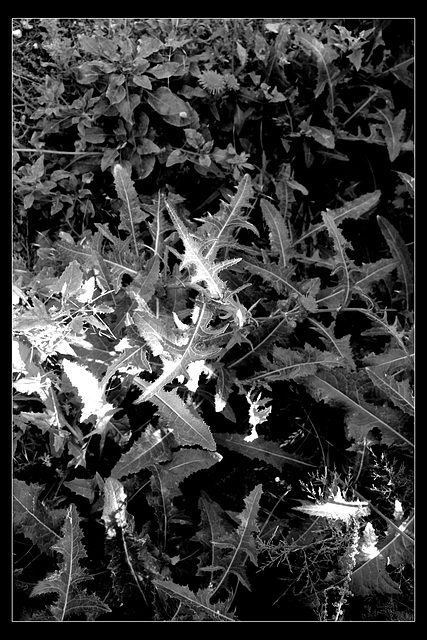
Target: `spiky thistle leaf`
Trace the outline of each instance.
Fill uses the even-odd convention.
[[[226,283],[219,278],[218,273],[223,270],[240,262],[241,258],[235,258],[218,263],[214,261],[214,252],[210,249],[204,250],[203,241],[191,234],[190,232],[181,220],[171,204],[166,201],[166,205],[175,227],[184,245],[185,252],[179,269],[189,268],[193,271],[190,277],[190,284],[194,286],[204,282],[204,290],[212,300],[222,301],[227,291]]]
[[[130,233],[133,242],[136,255],[138,255],[137,230],[136,225],[145,220],[147,216],[141,209],[139,199],[130,175],[120,164],[116,164],[113,171],[114,182],[118,197],[122,200],[122,205],[120,214],[121,220],[119,228],[124,230]]]
[[[218,357],[222,350],[220,342],[227,325],[224,325],[218,329],[213,329],[209,327],[213,314],[207,303],[195,307],[195,323],[187,327],[180,322],[174,321],[180,326],[168,327],[163,320],[156,317],[147,306],[140,301],[139,309],[133,314],[133,319],[140,333],[148,343],[154,355],[161,358],[163,365],[163,372],[154,382],[147,386],[142,395],[135,403],[139,403],[149,399],[166,385],[180,375],[190,379],[189,367],[196,362],[202,363],[206,360]]]
[[[82,540],[83,536],[80,526],[80,520],[75,505],[71,505],[68,511],[62,531],[62,538],[51,548],[61,554],[63,558],[58,571],[50,574],[36,585],[30,595],[32,597],[49,593],[57,593],[55,603],[49,607],[55,620],[62,621],[70,617],[84,615],[87,620],[93,620],[101,614],[111,612],[110,608],[101,601],[96,595],[88,593],[80,587],[82,582],[91,578],[80,563],[87,555]]]
[[[59,524],[62,522],[66,515],[66,510],[62,509],[47,509],[39,499],[40,494],[44,488],[36,484],[27,484],[21,480],[14,479],[13,484],[13,526],[15,531],[24,535],[39,547],[40,551],[49,553],[54,542],[60,538],[58,531]]]
[[[216,565],[201,568],[205,571],[215,572],[220,571],[219,577],[215,580],[216,584],[212,594],[213,597],[226,583],[230,575],[234,574],[243,585],[250,590],[250,585],[244,570],[244,564],[248,558],[257,566],[258,551],[256,547],[254,535],[258,530],[258,517],[259,503],[262,492],[262,485],[258,484],[245,499],[245,507],[241,513],[232,514],[234,519],[239,523],[238,528],[231,532],[220,528],[215,531],[215,538],[211,541],[219,550],[216,559]]]
[[[158,407],[158,413],[162,424],[173,430],[174,437],[178,444],[191,446],[196,445],[200,446],[211,451],[215,451],[216,445],[209,428],[200,416],[183,402],[175,390],[169,392],[162,390],[158,390],[152,395],[150,395],[150,401]],[[147,383],[135,378],[135,383],[146,392],[149,386]]]

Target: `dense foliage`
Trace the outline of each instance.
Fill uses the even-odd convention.
[[[244,621],[249,620],[413,620],[413,349],[413,22],[407,19],[61,19],[14,19],[13,29],[14,189],[13,306],[14,620]]]

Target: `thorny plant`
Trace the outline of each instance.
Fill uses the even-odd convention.
[[[16,120],[15,176],[17,248],[14,269],[14,522],[18,543],[29,550],[16,560],[16,584],[24,600],[21,620],[109,619],[120,614],[138,619],[238,621],[243,590],[256,589],[258,577],[274,569],[286,588],[275,597],[277,606],[296,599],[321,620],[342,620],[353,601],[379,593],[391,598],[400,592],[396,573],[413,563],[413,511],[410,470],[413,447],[413,269],[410,251],[384,209],[382,189],[339,188],[331,206],[308,201],[308,189],[294,177],[294,151],[309,170],[315,160],[341,157],[335,146],[343,139],[381,147],[391,164],[413,148],[404,108],[394,109],[390,90],[378,84],[387,70],[397,83],[409,84],[411,59],[405,50],[387,67],[387,56],[379,57],[381,33],[379,26],[358,30],[314,20],[237,21],[104,19],[80,22],[85,33],[78,35],[73,22],[50,19],[40,22],[20,20],[20,29],[42,28],[41,45],[48,74],[36,84],[38,95],[25,96],[24,59],[16,46],[16,110],[25,114]],[[412,206],[413,178],[404,170],[396,171],[395,207]],[[47,225],[31,247],[22,231],[34,210]],[[359,229],[368,228],[382,240],[383,252],[370,254],[360,241]],[[282,162],[274,143],[267,161],[266,140],[279,131],[288,160]],[[350,93],[361,69],[368,79],[368,98]],[[291,426],[280,415],[285,405],[302,407]],[[200,205],[194,195],[204,180],[213,195]],[[369,124],[369,135],[353,128],[362,116]],[[37,556],[49,559],[49,571],[37,569]],[[295,83],[285,77],[289,64]]]

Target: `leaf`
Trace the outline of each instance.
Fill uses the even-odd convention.
[[[241,43],[237,41],[236,44],[236,49],[240,64],[242,68],[245,66],[248,56],[247,50],[245,49]]]
[[[100,382],[101,386],[105,391],[108,383],[112,377],[118,372],[126,372],[135,375],[139,374],[142,371],[147,371],[151,372],[151,368],[146,356],[145,347],[138,344],[133,345],[128,342],[127,339],[123,339],[126,341],[123,345],[123,341],[116,346],[116,351],[122,350],[122,353],[118,355],[118,357],[111,361]],[[119,345],[122,347],[119,349]]]
[[[80,290],[83,280],[83,275],[78,262],[74,260],[67,266],[61,276],[48,286],[48,289],[53,293],[61,293],[63,298],[65,299],[74,295]]]
[[[384,122],[381,129],[386,141],[388,151],[391,163],[395,160],[401,152],[402,146],[403,129],[406,115],[406,109],[402,109],[394,118],[394,115],[388,107],[386,110],[378,112]]]
[[[150,396],[150,401],[158,407],[158,414],[162,421],[168,428],[173,429],[173,434],[178,444],[191,446],[196,445],[208,450],[215,451],[216,445],[209,428],[205,423],[201,417],[185,405],[175,390],[169,392],[162,390],[157,390],[154,395]],[[134,382],[144,390],[148,389],[149,384],[136,378]]]
[[[146,219],[146,214],[141,210],[138,196],[129,173],[120,164],[116,164],[113,171],[115,187],[119,198],[122,200],[122,204],[120,217],[121,221],[118,228],[130,232],[133,241],[136,254],[138,255],[138,247],[136,233],[136,225]]]
[[[314,138],[318,143],[325,147],[329,149],[335,149],[335,138],[334,133],[330,130],[320,127],[310,125],[307,121],[303,121],[299,126],[302,131],[304,132],[305,136]]]
[[[357,596],[371,596],[377,594],[399,594],[401,591],[398,584],[392,579],[386,569],[389,564],[396,567],[409,563],[413,565],[414,560],[413,556],[414,548],[413,533],[414,519],[412,515],[408,520],[392,530],[383,542],[377,545],[377,537],[370,522],[366,525],[356,558],[357,565],[351,576],[351,590]]]
[[[175,126],[184,127],[182,126],[197,128],[199,123],[197,114],[188,103],[183,100],[166,87],[159,87],[155,92],[150,92],[147,96],[147,101],[154,110],[161,115],[166,122]]]
[[[363,392],[366,387],[366,381],[372,382],[361,372],[352,375],[344,370],[335,369],[334,371],[320,371],[315,374],[304,379],[310,391],[319,398],[331,403],[338,403],[347,407],[349,413],[347,417],[349,436],[354,438],[359,434],[356,432],[352,433],[351,426],[351,421],[355,419],[358,425],[364,424],[364,438],[374,426],[381,431],[384,443],[390,443],[402,441],[413,448],[413,443],[400,433],[401,419],[396,412],[367,402],[363,396]]]
[[[52,544],[60,537],[57,531],[59,523],[65,518],[66,511],[62,509],[47,509],[40,500],[40,495],[43,490],[42,486],[35,484],[27,484],[21,480],[13,479],[13,526],[15,531],[22,534],[33,542],[33,544],[37,545],[41,552],[50,553]]]
[[[285,464],[294,464],[312,467],[315,466],[302,460],[297,456],[283,451],[279,445],[262,437],[258,437],[254,442],[245,441],[244,436],[233,433],[221,433],[214,436],[217,444],[242,454],[252,459],[258,459],[276,467],[280,472]]]
[[[109,99],[111,106],[120,102],[125,98],[126,94],[126,89],[123,85],[126,79],[123,74],[112,74],[109,79],[109,83],[106,92],[105,96]]]
[[[335,223],[333,216],[328,213],[322,213],[322,218],[329,236],[332,238],[335,252],[336,255],[332,262],[334,267],[333,274],[339,271],[341,272],[340,283],[344,284],[345,292],[344,297],[340,305],[341,307],[345,307],[350,297],[350,279],[345,250],[352,247],[345,239]]]
[[[216,329],[209,329],[212,313],[205,302],[199,308],[196,304],[197,317],[194,326],[184,330],[173,330],[166,326],[164,320],[156,318],[151,312],[147,305],[139,300],[139,309],[133,314],[133,319],[140,333],[150,347],[154,355],[159,355],[163,363],[163,372],[154,382],[147,386],[141,397],[137,400],[136,404],[149,399],[166,385],[182,374],[186,379],[190,378],[189,366],[195,362],[200,362],[218,356],[222,349],[218,344],[227,326]]]
[[[362,502],[358,500],[350,501],[346,501],[342,496],[339,488],[336,494],[332,499],[324,501],[320,503],[315,503],[304,500],[299,500],[302,506],[293,507],[294,510],[300,511],[314,517],[324,517],[330,520],[344,522],[348,524],[354,519],[359,519],[365,516],[369,515],[370,511],[367,502]]]
[[[240,181],[235,194],[231,199],[229,203],[222,202],[219,212],[214,215],[208,215],[208,217],[203,219],[203,223],[199,230],[199,235],[207,247],[203,246],[203,255],[209,260],[214,260],[220,248],[235,247],[235,240],[234,235],[235,231],[244,228],[252,231],[258,236],[258,230],[251,224],[247,221],[247,213],[242,213],[242,209],[247,208],[250,201],[253,196],[253,191],[250,177],[247,173]]]
[[[62,483],[65,486],[76,494],[81,496],[87,499],[91,503],[93,502],[95,495],[94,485],[94,481],[82,478],[77,478],[71,481]]]
[[[306,343],[303,350],[284,348],[274,345],[271,354],[261,357],[261,361],[264,366],[264,371],[253,376],[248,380],[253,381],[263,379],[267,379],[272,381],[296,379],[303,378],[315,374],[319,368],[328,368],[339,367],[343,365],[342,358],[339,354],[324,350],[319,350]]]
[[[117,534],[118,530],[125,531],[129,526],[128,516],[126,506],[127,497],[122,483],[117,478],[109,477],[104,484],[104,503],[102,517],[108,538],[114,538]]]
[[[174,452],[171,460],[158,466],[157,468],[163,489],[171,496],[179,495],[178,485],[186,478],[200,470],[209,468],[222,460],[222,456],[216,452],[198,450],[194,449],[182,449]]]
[[[123,454],[111,472],[111,476],[119,479],[128,475],[138,473],[141,469],[146,468],[158,462],[163,462],[169,459],[170,455],[171,437],[172,429],[159,429],[155,430],[149,425],[139,439],[134,443],[129,451]]]
[[[219,272],[232,266],[240,261],[240,258],[231,259],[218,263],[214,263],[214,255],[212,247],[204,252],[201,240],[191,236],[189,231],[182,222],[176,213],[171,204],[166,201],[167,208],[177,231],[184,244],[185,252],[179,269],[193,267],[193,272],[190,279],[190,284],[195,285],[201,282],[205,284],[205,289],[207,293],[212,299],[222,301],[227,291],[226,283],[221,280],[218,275]]]
[[[261,207],[265,221],[269,229],[269,234],[270,246],[273,253],[278,256],[278,265],[285,267],[292,252],[289,234],[285,221],[280,212],[268,201],[264,199],[261,202]]]
[[[139,38],[137,47],[138,55],[134,62],[138,62],[138,58],[146,58],[152,54],[157,52],[165,46],[159,38],[143,35]]]
[[[407,68],[414,64],[414,57],[411,57],[397,64],[389,70],[396,78],[402,82],[412,90],[414,86],[414,81],[413,72],[409,71]]]
[[[234,619],[222,613],[223,608],[220,601],[211,606],[209,599],[212,594],[212,589],[202,589],[196,592],[191,591],[188,587],[177,584],[170,580],[164,580],[154,579],[152,581],[156,588],[164,592],[170,597],[176,598],[183,604],[189,607],[196,612],[202,612],[207,618],[207,620],[216,621],[234,621]],[[206,618],[201,619],[206,621]]]
[[[226,583],[230,575],[234,574],[245,587],[250,590],[250,586],[244,571],[244,562],[249,558],[253,564],[257,565],[258,550],[256,546],[254,535],[258,532],[258,517],[259,503],[262,492],[262,485],[258,484],[244,500],[245,507],[241,513],[232,514],[234,518],[239,524],[238,528],[234,531],[224,535],[220,535],[219,538],[212,541],[218,549],[222,550],[222,557],[218,557],[215,566],[204,567],[203,570],[212,571],[221,570],[221,574],[212,595],[215,595]]]
[[[74,388],[76,388],[83,405],[81,416],[81,422],[93,415],[97,416],[97,425],[101,425],[105,420],[110,418],[116,410],[114,406],[106,401],[103,386],[91,372],[81,365],[65,359],[62,361],[64,371]]]
[[[355,269],[353,269],[352,277],[353,285],[353,290],[358,290],[369,295],[374,284],[378,283],[381,279],[385,279],[393,270],[397,268],[398,262],[394,259],[381,259],[373,263],[363,264]]]
[[[291,270],[272,263],[263,263],[259,262],[255,263],[244,258],[241,263],[242,267],[252,273],[261,276],[266,283],[274,285],[279,294],[282,292],[284,288],[289,289],[301,299],[303,296],[290,281]]]
[[[319,97],[323,90],[327,82],[329,86],[331,103],[331,111],[334,112],[334,102],[333,79],[336,73],[336,70],[332,63],[339,55],[331,45],[325,45],[319,40],[307,32],[301,32],[296,34],[295,39],[309,54],[314,56],[317,62],[318,70],[318,74],[317,85],[315,93],[315,98]]]
[[[87,556],[82,540],[83,536],[80,528],[79,519],[75,505],[71,505],[68,511],[62,531],[62,536],[58,542],[52,546],[53,550],[61,554],[63,558],[58,571],[51,573],[43,580],[37,583],[29,597],[51,593],[56,593],[55,603],[50,606],[50,611],[56,621],[63,621],[70,617],[84,615],[87,620],[95,620],[99,615],[112,611],[96,595],[88,593],[81,589],[81,582],[91,578],[81,565],[81,561]]]
[[[377,204],[382,193],[378,190],[371,193],[366,194],[346,203],[340,208],[327,212],[333,219],[334,224],[339,227],[344,220],[349,218],[356,220],[369,211]],[[314,225],[304,234],[292,244],[295,245],[300,243],[305,239],[326,228],[326,224],[324,220],[322,223]]]
[[[387,397],[391,400],[393,404],[401,409],[410,415],[414,415],[414,399],[412,391],[409,384],[409,380],[398,381],[392,376],[387,374],[383,367],[373,368],[367,367],[364,369],[374,384],[385,393]]]
[[[346,335],[339,339],[335,337],[335,321],[327,328],[323,325],[312,318],[310,318],[310,322],[315,325],[316,330],[327,347],[332,344],[335,349],[344,362],[346,362],[350,369],[354,370],[357,368],[353,358],[353,353],[350,344],[351,335]]]
[[[413,265],[407,248],[400,235],[391,223],[385,218],[381,216],[377,216],[377,220],[384,237],[389,247],[393,257],[397,264],[397,268],[404,286],[408,310],[412,308],[412,301],[414,285],[413,284]]]
[[[165,63],[153,66],[149,70],[149,74],[153,75],[158,79],[163,79],[168,78],[172,76],[178,75],[182,75],[184,69],[184,65],[180,62],[176,62],[170,61]]]
[[[415,185],[415,178],[406,173],[398,171],[395,172],[399,175],[399,176],[405,185],[411,197],[414,197]]]

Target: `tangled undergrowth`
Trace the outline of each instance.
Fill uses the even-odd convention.
[[[141,621],[307,621],[412,620],[414,535],[413,428],[414,289],[413,284],[413,22],[405,19],[81,19],[18,19],[13,23],[14,197],[13,315],[14,621],[132,620]]]

